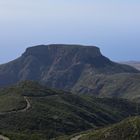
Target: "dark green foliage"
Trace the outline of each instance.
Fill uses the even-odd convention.
[[[26,101],[25,101],[23,96],[20,94],[20,90],[17,88],[13,86],[13,87],[6,88],[4,89],[0,89],[0,112],[5,112],[18,110],[22,109],[26,107]]]
[[[31,81],[24,81],[17,84],[17,89],[19,89],[21,94],[23,95],[21,96],[26,96],[30,97],[28,96],[35,97],[43,97],[53,95],[60,94],[64,94],[64,92],[60,90],[54,89],[49,88],[38,83],[39,82]],[[65,94],[69,94],[69,92],[65,92]]]
[[[28,94],[25,96],[29,95],[28,98],[31,104],[31,108],[24,112],[20,112],[8,114],[0,115],[0,131],[5,133],[11,138],[15,140],[25,139],[27,140],[31,140],[31,136],[36,138],[40,137],[40,140],[53,138],[56,137],[67,134],[68,135],[90,129],[93,129],[117,122],[131,115],[139,114],[139,105],[137,109],[136,104],[123,99],[96,98],[92,96],[86,95],[77,95],[60,91],[49,89],[36,83],[27,81],[19,84],[11,89],[16,92],[13,92],[11,94],[16,95],[23,99],[24,90],[30,93],[34,90],[35,94]],[[6,95],[8,99],[11,97],[9,88],[8,89],[8,93],[10,93]],[[29,135],[33,133],[35,135]],[[10,99],[14,102],[12,98]]]

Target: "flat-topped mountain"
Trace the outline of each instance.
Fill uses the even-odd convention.
[[[100,49],[94,46],[71,45],[55,44],[51,45],[41,45],[33,47],[27,48],[25,52],[22,55],[22,56],[15,60],[11,62],[1,65],[0,66],[0,86],[10,85],[19,82],[17,81],[31,80],[40,81],[38,82],[44,83],[51,87],[68,90],[73,88],[76,84],[85,77],[89,78],[90,75],[103,74],[126,73],[124,72],[131,73],[136,73],[139,71],[135,69],[126,65],[123,65],[115,63],[111,61],[107,58],[101,54]]]

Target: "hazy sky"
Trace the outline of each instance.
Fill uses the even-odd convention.
[[[140,60],[140,0],[0,0],[0,63],[8,62],[9,60],[14,59],[22,54],[27,47],[40,44],[63,43],[81,44],[94,45],[100,47],[103,54],[116,61],[125,60]]]

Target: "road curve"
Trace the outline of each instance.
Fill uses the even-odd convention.
[[[81,134],[81,135],[76,136],[70,139],[71,140],[78,140],[85,134]]]
[[[25,112],[32,107],[31,106],[31,105],[27,97],[25,95],[24,98],[27,104],[25,108],[21,110],[17,111],[18,112]]]
[[[15,113],[26,112],[30,107],[31,109],[31,105],[27,97],[25,95],[24,98],[26,102],[26,107],[20,110],[12,111],[4,112],[0,112],[0,115],[10,114]],[[1,140],[1,139],[0,138],[0,140]]]
[[[30,108],[31,108],[31,105],[28,99],[26,98],[28,97],[24,97],[24,99],[25,99],[27,104],[25,108],[20,110],[14,111],[4,112],[0,112],[0,115],[11,114],[12,113],[25,112]],[[0,135],[0,140],[11,140],[9,138],[2,135]]]
[[[11,140],[9,138],[2,135],[0,135],[0,140]]]

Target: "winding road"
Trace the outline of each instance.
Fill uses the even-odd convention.
[[[31,106],[31,105],[27,97],[25,95],[24,98],[27,104],[26,103],[26,107],[20,110],[15,111],[1,112],[0,111],[0,115],[2,115],[14,113],[25,112],[32,107]],[[74,137],[69,140],[78,140],[84,135],[86,134],[81,134],[79,135]],[[2,135],[0,135],[0,140],[11,140],[9,138]]]
[[[78,140],[83,136],[86,134],[81,134],[79,135],[74,137],[69,140]]]
[[[2,115],[14,113],[25,112],[30,108],[31,108],[31,105],[27,97],[25,95],[24,98],[26,102],[26,107],[20,110],[13,111],[1,112],[0,111],[0,115]],[[1,140],[1,139],[0,138],[0,140]]]
[[[30,108],[31,108],[31,105],[27,97],[24,96],[24,98],[26,102],[26,107],[20,110],[14,111],[4,112],[0,112],[0,115],[2,115],[14,113],[25,112]],[[11,140],[9,138],[2,135],[0,135],[0,140]]]
[[[25,112],[32,107],[31,106],[31,105],[27,97],[25,95],[24,98],[27,104],[25,108],[21,110],[17,111],[18,112]]]

